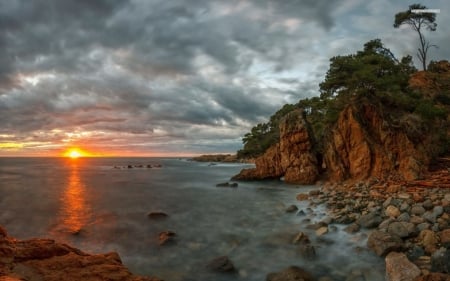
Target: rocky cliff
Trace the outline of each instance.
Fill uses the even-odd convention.
[[[329,181],[341,181],[349,179],[356,180],[363,180],[373,177],[380,179],[385,179],[390,176],[397,176],[405,180],[414,180],[420,178],[428,168],[430,157],[426,147],[426,138],[411,140],[402,126],[398,127],[389,123],[376,106],[367,103],[362,105],[356,104],[347,106],[340,114],[336,124],[325,139],[324,160],[327,170]]]
[[[118,254],[114,252],[105,254],[93,255],[88,254],[67,245],[57,243],[53,240],[47,239],[33,239],[24,241],[20,241],[8,236],[5,230],[0,225],[0,280],[33,280],[58,281],[62,280],[75,281],[81,280],[94,281],[105,280],[128,281],[159,281],[159,279],[148,277],[144,277],[133,275],[122,263]]]
[[[322,140],[323,148],[323,164],[318,161],[314,147],[314,138],[304,117],[301,110],[296,110],[288,114],[280,124],[280,141],[268,149],[263,155],[256,159],[256,168],[243,170],[232,179],[237,180],[252,180],[271,179],[284,177],[286,182],[302,184],[312,184],[318,179],[320,168],[325,167],[325,179],[335,182],[350,180],[361,181],[373,178],[381,180],[393,177],[404,180],[413,180],[420,179],[427,169],[430,162],[430,154],[427,148],[430,140],[425,136],[410,137],[413,135],[407,125],[415,120],[413,115],[411,120],[406,119],[394,122],[382,114],[381,108],[367,102],[365,103],[354,103],[344,108],[340,113],[337,121]]]
[[[316,180],[319,173],[318,162],[313,147],[314,142],[309,126],[304,117],[302,110],[298,109],[287,114],[280,123],[280,141],[271,147],[261,156],[255,160],[256,168],[242,170],[241,173],[233,177],[234,180],[250,180],[273,179],[284,177],[285,181],[290,183],[307,184],[313,184]]]

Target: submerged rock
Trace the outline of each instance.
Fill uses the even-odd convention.
[[[166,231],[159,233],[159,245],[164,245],[175,242],[175,239],[176,233],[172,231],[166,230],[168,231]]]
[[[291,266],[279,272],[273,273],[269,273],[266,278],[266,281],[314,281],[316,280],[310,273],[299,267],[295,266]]]
[[[287,213],[292,213],[297,211],[298,209],[299,208],[295,205],[290,205],[286,210]]]
[[[238,187],[238,183],[233,183],[226,182],[217,184],[216,183],[216,187],[231,187],[233,188]]]
[[[209,268],[211,270],[219,272],[231,272],[235,271],[235,268],[231,260],[226,256],[221,256],[212,260],[208,263],[207,268]]]
[[[165,213],[161,211],[153,211],[148,214],[148,218],[153,219],[163,219],[168,217],[168,214]]]

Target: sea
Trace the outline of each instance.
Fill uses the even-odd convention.
[[[67,243],[88,253],[94,254],[114,251],[118,252],[124,264],[135,274],[155,276],[168,281],[198,281],[265,280],[268,273],[279,271],[292,265],[302,267],[317,277],[329,276],[333,280],[342,281],[365,280],[384,280],[384,261],[366,249],[367,233],[347,234],[340,225],[331,228],[329,233],[319,237],[307,226],[320,221],[329,215],[325,205],[310,206],[308,201],[296,201],[297,193],[306,193],[320,187],[292,185],[279,181],[239,182],[238,188],[216,187],[218,183],[227,182],[243,168],[250,168],[253,164],[195,162],[181,158],[10,158],[0,158],[0,224],[7,229],[9,235],[19,239],[50,238],[62,243]],[[306,257],[292,241],[300,231],[309,236],[316,253],[315,257]],[[221,273],[213,271],[207,267],[210,261],[221,256],[227,256],[237,269],[232,273]],[[159,233],[168,230],[177,233],[172,244],[159,245]],[[158,211],[168,214],[168,218],[157,220],[149,219],[148,213]],[[286,208],[294,203],[301,213],[286,213]]]

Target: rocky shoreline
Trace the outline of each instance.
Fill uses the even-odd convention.
[[[19,240],[8,236],[6,230],[0,226],[0,280],[16,281],[25,280],[41,280],[50,281],[71,280],[76,281],[80,280],[95,281],[105,280],[120,281],[161,281],[160,279],[152,277],[143,277],[132,274],[123,264],[119,256],[116,252],[94,255],[89,254],[65,244],[61,244],[49,239],[41,239]]]
[[[320,189],[297,195],[297,200],[309,202],[309,207],[325,206],[327,210],[327,216],[320,221],[305,227],[315,229],[315,235],[320,236],[338,231],[336,225],[344,225],[343,230],[351,234],[360,235],[363,230],[367,235],[367,248],[379,256],[385,259],[386,268],[385,277],[387,281],[423,281],[427,280],[440,281],[450,281],[450,187],[450,172],[444,165],[444,168],[430,173],[426,180],[408,181],[368,182],[340,184],[325,184]],[[286,212],[304,216],[307,210],[298,210],[296,205],[287,207]],[[309,238],[304,233],[300,233],[295,240],[305,247],[309,242]],[[301,272],[291,267],[285,270],[291,273],[292,278],[272,279],[266,280],[296,280],[294,272]],[[362,273],[353,277],[349,277],[345,280],[367,280]],[[320,281],[333,280],[333,275],[319,278]],[[306,254],[314,254],[314,249],[307,249]]]

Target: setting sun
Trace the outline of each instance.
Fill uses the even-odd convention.
[[[81,156],[81,155],[78,151],[74,150],[70,152],[69,157],[72,158],[77,158]]]
[[[81,150],[77,148],[70,148],[72,149],[68,149],[64,154],[65,157],[68,157],[74,159],[82,157],[88,156],[88,154]]]

